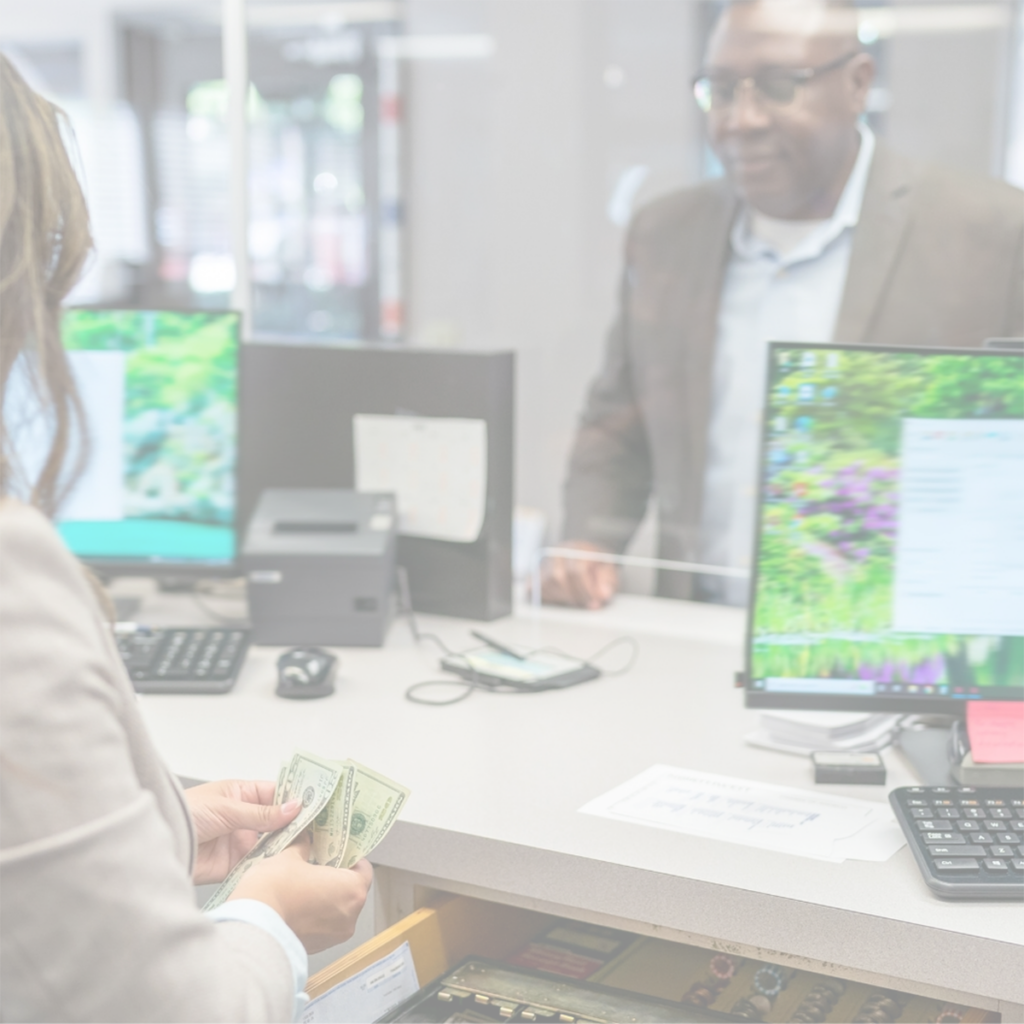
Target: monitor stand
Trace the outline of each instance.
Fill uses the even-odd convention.
[[[917,730],[902,729],[896,739],[894,745],[901,753],[923,785],[936,786],[955,786],[959,785],[950,774],[950,762],[948,748],[950,727],[929,727]]]

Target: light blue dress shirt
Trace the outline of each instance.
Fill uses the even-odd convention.
[[[700,560],[706,564],[750,568],[757,503],[759,449],[769,341],[831,341],[846,281],[855,225],[859,220],[865,187],[875,147],[873,132],[862,124],[859,154],[831,218],[816,222],[781,222],[766,218],[745,207],[740,210],[730,235],[731,253],[720,300],[713,367],[711,415],[702,523]],[[731,604],[746,604],[750,587],[746,581],[704,577],[699,587],[703,598]]]

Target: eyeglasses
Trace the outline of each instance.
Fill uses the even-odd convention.
[[[710,73],[699,75],[692,83],[694,96],[699,107],[705,113],[724,110],[733,104],[738,88],[753,86],[762,99],[776,106],[784,106],[793,102],[799,87],[822,75],[842,66],[858,54],[855,50],[818,67],[799,69],[769,68],[743,79],[726,73]]]

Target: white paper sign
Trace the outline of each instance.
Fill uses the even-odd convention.
[[[487,481],[487,426],[484,420],[469,419],[359,414],[353,420],[355,487],[360,492],[391,492],[397,496],[400,532],[405,535],[468,543],[476,540],[485,520]]]
[[[394,951],[350,978],[335,986],[305,1006],[301,1018],[302,1024],[362,1024],[377,1020],[420,989],[408,941]]]
[[[661,765],[656,765],[626,783],[586,804],[580,811],[592,815],[798,855],[839,862],[848,858],[885,861],[906,842],[887,805]]]

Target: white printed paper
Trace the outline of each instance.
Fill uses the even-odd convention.
[[[486,508],[487,474],[487,422],[474,419],[359,414],[353,417],[355,488],[362,492],[390,492],[397,496],[400,534],[467,543],[477,540],[483,525]]]
[[[883,861],[904,845],[904,838],[887,805],[662,765],[656,765],[626,783],[586,804],[579,811],[605,818],[808,857],[839,862],[848,858]]]
[[[418,991],[420,987],[409,945],[406,941],[395,950],[362,971],[335,986],[305,1006],[301,1018],[302,1024],[362,1024],[379,1019]]]
[[[898,524],[895,555],[893,628],[902,632],[1010,636],[1024,633],[1024,420],[948,420],[907,418],[902,421]]]

